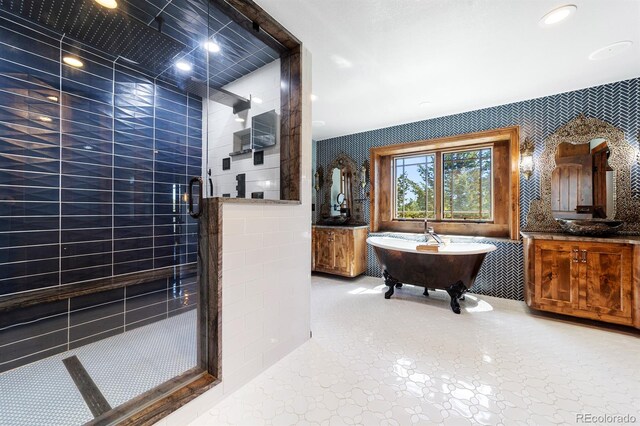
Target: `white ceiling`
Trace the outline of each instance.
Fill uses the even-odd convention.
[[[313,104],[313,121],[325,121],[325,126],[314,125],[313,136],[317,140],[559,93],[640,76],[640,0],[301,0],[256,0],[262,7],[301,40],[312,53],[313,69],[313,93],[319,97]],[[577,12],[567,20],[551,27],[540,27],[538,22],[548,11],[565,4],[577,4]],[[630,40],[635,43],[621,55],[601,61],[589,61],[588,56],[592,51],[621,40]],[[422,101],[431,101],[430,106],[420,107]]]

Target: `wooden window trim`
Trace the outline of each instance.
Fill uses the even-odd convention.
[[[394,157],[437,151],[441,152],[461,149],[472,149],[487,146],[502,147],[502,161],[496,161],[492,164],[494,177],[493,182],[493,222],[473,222],[449,220],[430,221],[436,232],[443,234],[478,236],[519,240],[519,147],[520,133],[518,125],[504,128],[434,139],[403,143],[373,148],[370,151],[370,228],[371,232],[383,232],[388,231],[422,233],[424,229],[423,220],[393,220],[393,213],[394,196],[393,191],[393,161]],[[436,170],[442,171],[441,155],[436,155]],[[442,201],[440,196],[436,196],[436,211],[442,211]],[[436,187],[441,187],[442,173],[436,173]]]

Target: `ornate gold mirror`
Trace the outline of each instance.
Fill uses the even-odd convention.
[[[559,144],[556,150],[555,159],[556,165],[551,174],[551,205],[553,218],[582,219],[598,218],[603,219],[613,219],[615,210],[614,193],[615,170],[609,165],[608,160],[611,152],[605,139],[599,138],[583,144],[572,144],[565,142]]]
[[[635,151],[625,140],[624,133],[619,129],[601,120],[580,115],[559,129],[545,141],[545,148],[538,161],[540,173],[540,199],[531,201],[524,231],[543,232],[560,232],[561,228],[555,219],[611,219],[625,222],[620,233],[629,234],[640,234],[640,200],[631,197],[631,167],[635,158]]]

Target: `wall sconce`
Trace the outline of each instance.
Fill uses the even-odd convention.
[[[534,146],[533,141],[528,137],[526,137],[520,149],[520,171],[525,177],[528,181],[531,176],[534,170],[534,162],[533,158]]]
[[[361,167],[359,177],[361,185],[363,189],[365,188],[367,184],[367,180],[369,164],[368,160],[365,160],[365,161]]]
[[[316,171],[314,175],[314,189],[318,192],[322,186],[323,182],[323,171],[321,166],[319,166]]]

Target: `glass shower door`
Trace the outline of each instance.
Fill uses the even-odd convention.
[[[0,3],[0,425],[73,425],[107,417],[113,409],[137,401],[174,378],[200,371],[199,353],[197,260],[199,210],[204,132],[202,96],[189,90],[189,78],[208,79],[208,52],[201,47],[210,33],[209,1],[181,0],[153,2],[119,1],[116,11],[104,10],[92,0],[69,3],[55,0],[25,8],[22,1]],[[181,60],[192,64],[192,72],[185,72],[175,65]],[[136,50],[126,46],[143,39],[147,45]],[[74,26],[73,17],[90,24],[91,28]]]

